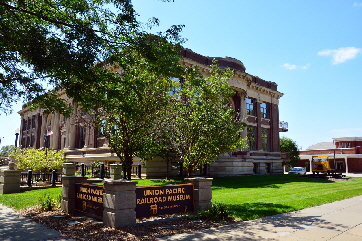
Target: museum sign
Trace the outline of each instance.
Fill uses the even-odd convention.
[[[144,186],[136,187],[136,218],[146,218],[154,216],[159,216],[175,214],[181,213],[192,212],[194,208],[193,205],[193,184],[182,184],[178,185],[151,186]]]
[[[85,215],[97,218],[103,218],[103,191],[104,193],[103,185],[98,185],[82,183],[76,183],[75,186],[75,199],[76,197],[75,206],[75,210],[78,212],[85,214]]]

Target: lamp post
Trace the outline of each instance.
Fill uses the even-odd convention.
[[[20,129],[18,128],[16,129],[15,130],[15,137],[16,135],[15,142],[15,147],[19,146],[17,145],[18,141],[18,140]]]

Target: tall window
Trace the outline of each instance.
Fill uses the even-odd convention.
[[[255,116],[255,99],[250,98],[246,98],[246,107],[247,115]]]
[[[27,130],[30,130],[31,128],[31,123],[32,123],[31,119],[28,119],[27,126]]]
[[[260,107],[261,117],[265,119],[269,119],[269,104],[264,102],[260,104]]]
[[[256,128],[253,126],[248,126],[247,129],[247,138],[249,150],[256,150]]]
[[[262,147],[263,151],[269,151],[270,147],[269,149],[269,129],[263,128],[262,127],[261,133],[262,131],[261,135],[262,133]]]
[[[32,147],[33,147],[35,139],[35,137],[33,133],[30,138],[30,144],[28,144]]]
[[[83,148],[85,146],[86,136],[86,127],[80,127],[80,134],[79,138],[80,136],[79,141],[79,148]]]
[[[98,137],[100,138],[105,136],[106,129],[107,125],[105,120],[102,120],[99,127],[98,132]]]
[[[62,145],[62,149],[66,147],[66,137],[64,137],[63,140]]]
[[[35,116],[33,116],[32,119],[32,124],[31,128],[35,128]]]

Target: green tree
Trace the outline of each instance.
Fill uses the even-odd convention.
[[[59,97],[59,89],[64,90],[69,97],[77,99],[79,95],[78,90],[82,89],[84,83],[96,82],[101,77],[102,73],[96,65],[107,59],[130,45],[152,59],[152,53],[148,53],[147,43],[143,42],[145,33],[136,19],[136,14],[130,0],[50,0],[44,1],[22,0],[5,0],[0,2],[0,112],[10,113],[12,103],[20,98],[52,111],[58,111],[62,113],[69,114],[71,110],[67,102]],[[176,26],[167,31],[171,34],[175,31],[177,32],[180,26]],[[158,20],[154,18],[151,23],[157,24]]]
[[[62,168],[64,162],[63,153],[62,151],[50,150],[46,148],[35,149],[33,148],[23,148],[25,149],[16,148],[16,150],[10,153],[10,157],[14,159],[17,165],[18,169],[38,171],[42,172],[49,171]]]
[[[82,97],[78,99],[78,103],[84,111],[88,113],[87,117],[81,120],[94,127],[98,128],[107,139],[109,143],[110,148],[112,148],[120,159],[122,163],[126,167],[127,179],[131,179],[131,170],[134,156],[149,160],[157,154],[160,147],[158,140],[159,137],[156,123],[159,123],[162,118],[172,97],[167,93],[175,87],[175,83],[170,78],[170,76],[181,75],[187,71],[187,68],[180,65],[181,56],[179,54],[181,46],[169,41],[167,36],[163,37],[151,35],[144,37],[145,48],[149,48],[149,53],[152,53],[152,62],[149,56],[145,57],[133,48],[124,49],[121,53],[113,56],[108,61],[108,67],[104,68],[104,76],[108,76],[95,83],[87,84],[82,90]]]
[[[13,145],[8,145],[1,147],[0,154],[0,156],[6,157],[10,156],[8,155],[15,150],[15,146]]]
[[[298,162],[300,159],[299,154],[299,149],[300,149],[296,142],[291,139],[287,137],[283,137],[281,138],[280,139],[280,151],[283,152],[290,153],[290,162],[287,163],[288,166],[295,166]]]
[[[178,83],[179,87],[173,96],[174,98],[171,103],[167,120],[164,127],[166,143],[168,147],[176,156],[188,172],[188,176],[192,175],[194,171],[213,161],[222,153],[234,151],[245,146],[246,144],[240,133],[245,125],[245,123],[240,122],[237,117],[237,113],[229,106],[229,99],[235,93],[226,80],[233,76],[233,71],[219,69],[214,63],[210,72],[210,77],[204,78],[200,76],[196,78],[191,78],[194,76],[187,76]]]

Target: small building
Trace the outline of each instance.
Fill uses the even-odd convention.
[[[241,115],[241,120],[248,125],[241,134],[248,139],[249,148],[235,153],[227,153],[220,155],[219,159],[206,167],[204,173],[210,176],[230,176],[264,174],[283,174],[283,163],[280,150],[279,132],[288,131],[288,124],[279,120],[279,99],[284,95],[277,90],[277,84],[246,73],[244,64],[236,59],[228,57],[225,58],[217,58],[219,67],[228,67],[234,70],[234,76],[228,81],[235,91],[235,94],[231,100],[233,108]],[[66,151],[66,160],[77,163],[87,163],[97,161],[108,163],[120,162],[118,158],[108,146],[107,141],[104,137],[100,136],[98,130],[86,126],[80,122],[75,121],[73,117],[67,118],[58,113],[46,113],[39,109],[34,111],[25,106],[22,110],[18,112],[21,116],[20,146],[25,147],[31,147],[35,148],[46,147]],[[151,177],[164,177],[167,172],[174,176],[183,175],[179,163],[168,164],[162,160],[154,160],[146,162],[147,169],[142,170],[144,176]],[[198,66],[204,76],[208,75],[213,58],[200,55],[188,49],[181,52],[184,65],[193,66]],[[134,156],[134,163],[138,164],[142,161]],[[80,113],[73,113],[73,116],[81,115],[81,110],[75,110]]]
[[[342,137],[338,138],[332,138],[334,142],[325,143],[325,142],[311,146],[306,150],[300,152],[300,160],[296,166],[301,166],[306,167],[307,171],[311,171],[311,162],[313,156],[328,156],[330,160],[332,160],[330,164],[332,169],[336,169],[337,172],[349,173],[362,172],[362,137]]]

